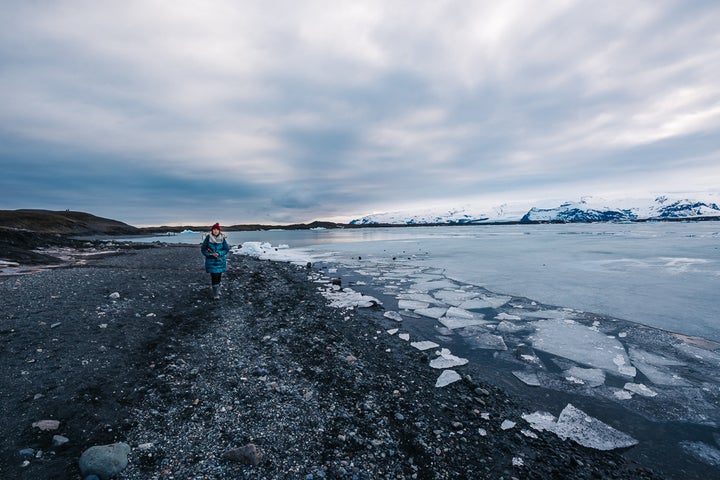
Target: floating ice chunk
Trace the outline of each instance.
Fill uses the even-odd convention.
[[[681,386],[686,387],[692,384],[666,368],[643,362],[643,361],[633,359],[633,362],[636,368],[642,372],[653,384],[665,386]]]
[[[447,309],[446,316],[449,317],[465,319],[472,319],[476,318],[476,314],[472,312],[459,308],[455,307],[451,307]]]
[[[496,320],[500,320],[504,321],[507,320],[514,321],[523,320],[520,316],[509,314],[502,312],[495,317]]]
[[[459,307],[465,309],[469,309],[498,308],[506,304],[512,298],[508,297],[498,296],[496,297],[487,296],[475,299],[471,299],[467,301],[460,304]]]
[[[614,397],[618,399],[619,400],[628,400],[632,398],[632,393],[626,390],[615,390],[613,393]]]
[[[403,319],[399,312],[393,311],[386,311],[383,316],[386,318],[400,322],[404,320]]]
[[[642,396],[649,397],[654,397],[658,394],[643,384],[631,383],[627,383],[624,385],[624,389]]]
[[[429,307],[429,303],[425,302],[418,301],[412,300],[398,300],[398,308],[402,310],[413,310],[425,308]]]
[[[629,366],[630,361],[626,354],[623,346],[619,341],[571,320],[550,319],[533,322],[537,332],[530,336],[534,348],[545,352],[612,373],[619,373],[623,375],[632,377],[634,368]]]
[[[428,294],[424,293],[403,293],[397,296],[398,300],[403,300],[416,301],[425,303],[430,304],[436,304],[437,300]]]
[[[412,342],[411,345],[417,349],[422,351],[434,348],[436,348],[439,346],[437,343],[430,341],[420,341],[416,342]]]
[[[574,319],[576,315],[566,310],[538,310],[540,311],[528,312],[524,312],[523,315],[527,318],[554,319]]]
[[[720,353],[715,352],[684,343],[674,345],[676,348],[691,358],[709,363],[717,367],[720,367]]]
[[[626,365],[627,358],[624,354],[618,354],[613,358],[613,362],[617,365],[618,372],[624,375],[632,377],[636,376],[636,369],[630,365]]]
[[[508,430],[513,428],[516,426],[516,422],[511,421],[506,419],[506,420],[503,421],[500,428],[503,430]]]
[[[506,321],[501,321],[496,327],[497,331],[508,333],[513,333],[517,332],[521,330],[526,327]]]
[[[474,348],[486,349],[490,349],[504,351],[508,349],[502,337],[480,330],[478,326],[471,326],[457,331],[466,339],[464,340]]]
[[[538,376],[536,372],[518,371],[512,371],[513,375],[526,384],[530,386],[542,386]]]
[[[430,362],[430,367],[438,369],[444,369],[467,364],[469,360],[462,358],[458,357],[451,354],[450,350],[443,348],[439,353],[438,357]]]
[[[447,310],[445,307],[431,307],[427,308],[423,308],[415,309],[414,312],[420,315],[431,318],[438,319],[444,316]]]
[[[432,294],[435,298],[445,303],[455,306],[459,306],[463,302],[467,301],[474,298],[479,295],[476,293],[459,290],[440,290]]]
[[[435,385],[438,388],[446,386],[457,381],[461,379],[459,374],[453,370],[444,370],[438,378]]]
[[[411,336],[407,333],[402,333],[398,335],[399,338],[405,341],[409,341],[410,337]]]
[[[465,319],[457,317],[442,317],[438,319],[439,322],[449,329],[454,329],[467,327],[481,325],[489,323],[481,318],[484,318],[479,314],[473,319]]]
[[[682,449],[699,460],[707,464],[715,466],[720,466],[720,450],[712,446],[702,442],[695,442],[686,441],[679,443]]]
[[[586,447],[601,450],[609,450],[637,445],[638,441],[626,434],[615,429],[595,418],[589,416],[569,403],[562,412],[557,420],[551,414],[544,412],[538,412],[521,416],[536,430],[547,430],[553,432],[564,440],[568,438]]]
[[[446,279],[440,280],[433,280],[425,282],[420,282],[413,284],[412,289],[416,291],[425,292],[441,289],[454,289],[459,286],[455,283]]]
[[[389,335],[393,335],[398,332],[398,329],[394,328],[396,329],[393,329],[387,330],[387,332]]]
[[[567,380],[568,377],[581,380],[585,383],[592,387],[596,387],[604,384],[605,380],[605,374],[603,370],[599,369],[588,369],[574,366],[565,372]]]

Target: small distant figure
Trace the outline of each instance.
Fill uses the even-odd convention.
[[[227,255],[230,250],[225,234],[221,232],[219,223],[215,223],[211,228],[211,230],[205,237],[201,246],[201,251],[205,258],[205,266],[206,272],[210,273],[211,279],[212,294],[214,299],[220,299],[220,291],[222,274],[226,269],[226,265]]]

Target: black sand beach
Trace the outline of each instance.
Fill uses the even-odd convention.
[[[663,474],[629,462],[618,453],[590,450],[546,432],[536,432],[537,440],[520,433],[524,423],[503,431],[500,423],[530,410],[495,388],[467,377],[444,388],[435,388],[436,373],[427,367],[429,356],[381,332],[382,307],[347,311],[330,308],[302,267],[232,255],[221,300],[212,301],[197,247],[160,246],[129,250],[87,261],[87,265],[43,271],[29,275],[0,277],[0,361],[4,371],[0,386],[3,432],[0,454],[0,479],[81,479],[78,457],[89,447],[123,441],[132,447],[128,466],[118,475],[118,479],[273,478],[329,479],[558,478],[663,478]],[[58,430],[42,431],[32,423],[48,419],[60,421]],[[239,459],[238,449],[253,444],[257,453]],[[55,434],[67,438],[65,445],[52,446]]]

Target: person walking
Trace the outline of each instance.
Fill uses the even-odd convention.
[[[206,272],[210,273],[211,279],[212,294],[214,299],[219,299],[222,274],[226,269],[226,259],[230,249],[226,239],[228,237],[221,232],[219,223],[215,223],[211,228],[210,232],[206,234],[201,246],[202,253],[205,257],[205,266]]]

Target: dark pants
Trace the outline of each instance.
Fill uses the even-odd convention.
[[[221,283],[221,279],[222,273],[211,273],[211,285],[217,285]]]

